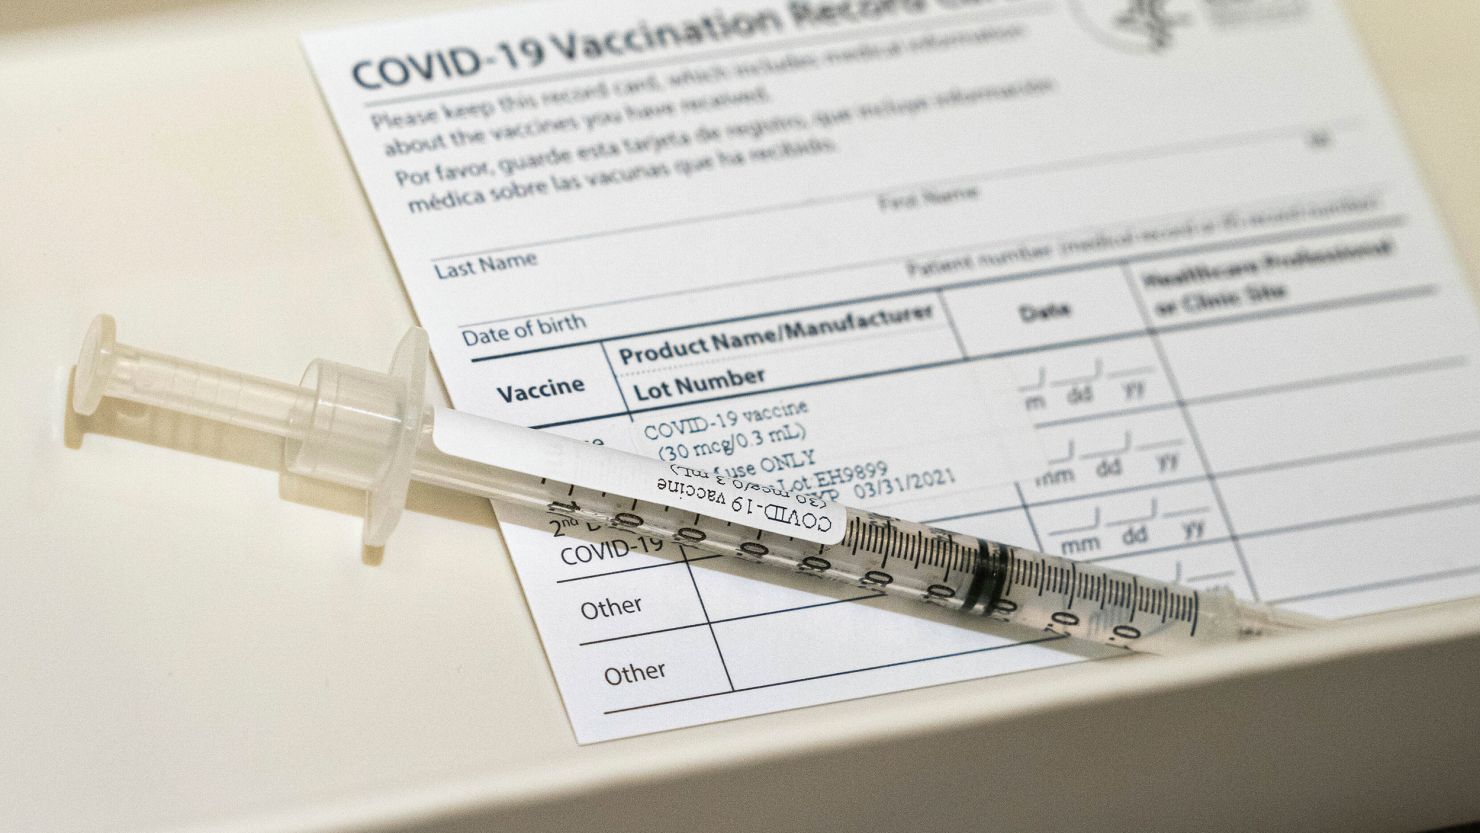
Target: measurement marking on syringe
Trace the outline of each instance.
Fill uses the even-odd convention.
[[[1241,538],[1248,539],[1281,535],[1321,528],[1457,508],[1480,503],[1480,494],[1456,499],[1406,506],[1241,533]],[[1151,555],[1230,542],[1227,537],[1214,537],[1202,540],[1132,551],[1082,560],[1088,563],[1099,563],[1132,557]],[[679,560],[557,580],[556,584],[577,581],[683,563]],[[1028,580],[1022,583],[1035,588],[1042,594],[1048,582],[1042,562],[1033,562],[1028,565]],[[691,558],[691,562],[724,556],[708,555]],[[1151,612],[1148,608],[1142,612]]]
[[[1424,440],[1379,446],[1368,449],[1267,464],[1222,473],[1219,477],[1226,478],[1239,474],[1254,473],[1306,465],[1351,459],[1378,453],[1394,453],[1480,440],[1480,430]],[[1277,535],[1323,527],[1447,509],[1480,502],[1480,495],[1316,521],[1282,527],[1250,531],[1240,534],[1245,539]],[[1228,542],[1226,537],[1218,536],[1200,540],[1113,554],[1084,560],[1091,563],[1190,549]],[[1027,504],[1028,509],[1076,500],[1084,500],[1169,485],[1182,485],[1202,481],[1199,476],[1160,484],[1132,487],[1089,495]],[[587,580],[651,569],[673,566],[681,561],[662,561],[657,563],[558,579],[557,584]],[[978,516],[986,513],[971,513],[962,515],[928,520],[929,525]],[[724,556],[716,555],[703,555],[690,558],[695,562]]]
[[[1480,430],[1476,430],[1405,442],[1386,444],[1355,450],[1268,463],[1219,472],[1218,477],[1222,479],[1312,465],[1328,464],[1388,453],[1404,453],[1456,444],[1480,441]],[[1256,538],[1396,516],[1442,510],[1480,502],[1480,495],[1422,504],[1241,533],[1242,538]],[[1165,487],[1201,482],[1204,478],[1200,475],[1070,497],[1031,502],[1017,506],[925,520],[931,525],[1003,511],[1024,510]],[[1229,542],[1227,538],[1219,536],[1200,540],[1118,553],[1084,560],[1091,563],[1190,549]],[[558,579],[557,584],[588,580],[675,565],[680,561],[662,561],[657,563]],[[718,555],[692,556],[691,562],[723,557]]]

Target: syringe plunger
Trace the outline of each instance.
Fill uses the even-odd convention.
[[[368,491],[364,543],[370,547],[383,546],[403,510],[420,428],[424,418],[428,344],[425,330],[413,329],[404,337],[386,374],[323,360],[311,362],[299,386],[264,379],[118,343],[113,317],[100,314],[89,327],[76,367],[72,407],[83,416],[93,413],[106,395],[284,437],[284,467],[291,472]]]

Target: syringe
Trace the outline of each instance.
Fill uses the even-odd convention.
[[[832,504],[819,498],[655,460],[626,452],[424,404],[429,342],[425,331],[415,327],[403,339],[386,374],[321,360],[311,362],[300,385],[274,382],[116,343],[112,317],[101,315],[86,335],[75,373],[73,409],[91,415],[106,395],[273,434],[284,439],[284,465],[290,472],[367,490],[363,543],[382,547],[399,519],[411,479],[549,513],[553,516],[672,542],[682,550],[726,555],[1047,632],[1138,651],[1162,653],[1320,624],[1322,620],[1238,599],[1227,589],[1202,590]]]

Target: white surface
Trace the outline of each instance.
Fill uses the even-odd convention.
[[[704,2],[521,5],[307,34],[305,48],[459,408],[612,447],[997,540],[1279,602],[1326,616],[1350,616],[1480,593],[1480,395],[1480,330],[1460,271],[1335,0],[1319,0],[1258,23],[1178,25],[1164,54],[1107,47],[1068,5],[993,2],[967,12],[929,5],[862,23],[818,24],[775,11],[766,33],[619,55],[563,55],[564,33],[621,33],[711,14]],[[578,738],[587,742],[1066,662],[1081,654],[1032,632],[995,629],[851,589],[718,559],[690,565],[638,536],[600,530],[583,554],[548,512],[508,508],[499,515]],[[652,501],[665,497],[562,473],[493,428],[478,444],[482,461]],[[897,322],[811,334],[804,328],[889,314]],[[806,412],[778,422],[750,415],[785,402]],[[640,604],[618,617],[587,614],[589,604]],[[1013,90],[967,106],[950,93]],[[510,65],[509,43],[546,58]],[[1036,461],[1010,458],[1004,448],[1035,449]],[[809,69],[756,69],[784,59]],[[875,58],[838,60],[866,47]]]
[[[312,355],[379,367],[412,316],[296,43],[299,31],[406,12],[388,5],[268,3],[182,6],[155,13],[116,3],[70,8],[8,6],[3,27],[67,15],[67,26],[6,31],[0,47],[0,352],[6,396],[0,403],[0,530],[0,828],[16,830],[356,829],[453,811],[493,814],[539,802],[546,816],[500,816],[510,828],[652,826],[666,809],[671,824],[737,828],[749,820],[823,823],[783,798],[820,793],[794,763],[917,764],[928,780],[902,769],[872,792],[829,807],[839,824],[935,821],[980,797],[982,780],[1025,790],[992,817],[1027,825],[1051,805],[1068,823],[1100,809],[1104,826],[1130,826],[1149,812],[1210,828],[1249,818],[1263,827],[1429,828],[1474,818],[1474,722],[1430,686],[1400,687],[1409,672],[1431,671],[1440,690],[1473,690],[1474,642],[1404,653],[1401,647],[1480,628],[1473,615],[1438,614],[1331,636],[1178,663],[1066,669],[944,687],[581,748],[576,745],[487,505],[421,490],[379,567],[360,563],[358,517],[286,499],[277,489],[277,450],[197,423],[156,424],[128,411],[103,412],[72,450],[65,406],[67,371],[87,320],[102,309],[120,316],[122,338],[275,378],[294,378]],[[1480,253],[1480,171],[1467,138],[1476,120],[1472,43],[1480,10],[1462,0],[1415,18],[1406,0],[1358,4],[1424,159],[1467,252]],[[1157,779],[1086,781],[1084,793],[1035,793],[1050,771],[1006,782],[987,759],[951,768],[974,748],[1031,737],[1050,744],[1066,716],[1098,731],[1095,749],[1114,750],[1149,736],[1175,754],[1181,740],[1209,729],[1188,716],[1168,726],[1132,708],[1064,713],[1074,702],[1139,695],[1126,703],[1220,714],[1212,758],[1170,756]],[[1391,677],[1341,660],[1361,673],[1337,720],[1308,718],[1342,676],[1273,670],[1378,648],[1403,661]],[[1225,760],[1247,781],[1208,790],[1209,768]],[[1446,729],[1383,734],[1417,715],[1452,721]],[[1237,716],[1263,705],[1276,719],[1251,724]],[[1394,753],[1431,766],[1388,770]],[[723,766],[726,776],[673,788],[676,777],[706,778]],[[930,729],[956,730],[957,744],[939,744]],[[1017,759],[1048,766],[1030,746]]]

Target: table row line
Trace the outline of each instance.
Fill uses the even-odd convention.
[[[616,415],[636,416],[884,377],[897,377],[954,365],[972,365],[976,382],[963,392],[1020,400],[1017,407],[1036,416],[1068,416],[1126,404],[1169,400],[1170,390],[1158,381],[1164,373],[1154,340],[1159,340],[1173,364],[1203,361],[1211,349],[1216,357],[1248,356],[1250,360],[1289,369],[1268,378],[1290,378],[1302,357],[1262,347],[1291,331],[1332,337],[1384,328],[1393,318],[1407,318],[1428,305],[1445,303],[1430,283],[1365,292],[1342,291],[1317,300],[1271,304],[1259,310],[1175,323],[1137,323],[1113,329],[1088,327],[1071,312],[1060,320],[1044,319],[1039,343],[1005,345],[1002,327],[988,314],[998,308],[970,309],[971,319],[937,292],[900,310],[897,324],[859,327],[858,322],[892,314],[886,310],[844,312],[823,329],[797,323],[797,319],[764,321],[747,334],[688,333],[679,342],[671,335],[655,346],[631,346],[604,341],[503,358],[485,365],[492,383],[480,389],[476,410],[510,421],[541,427],[577,424]],[[1394,352],[1369,357],[1358,351],[1341,361],[1353,371],[1436,358],[1421,332]],[[1194,393],[1221,393],[1204,383],[1230,378],[1228,373],[1203,373],[1188,371]],[[1329,374],[1329,356],[1314,365]],[[783,333],[811,332],[793,339]]]

